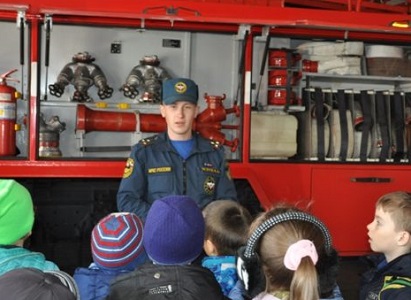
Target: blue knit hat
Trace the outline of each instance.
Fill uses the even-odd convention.
[[[137,266],[145,262],[147,259],[142,243],[143,229],[142,221],[134,213],[112,213],[100,220],[93,229],[92,233],[91,244],[92,256],[95,264],[101,268],[133,270]]]
[[[162,100],[163,104],[168,105],[172,104],[178,101],[187,101],[197,105],[198,99],[198,87],[195,82],[189,79],[183,78],[172,78],[174,79],[169,79],[163,82],[162,89]]]
[[[201,211],[195,202],[189,196],[168,196],[154,201],[148,213],[145,224],[143,242],[147,253],[150,259],[155,263],[165,265],[181,265],[191,263],[201,254],[203,247],[205,230],[204,219]]]

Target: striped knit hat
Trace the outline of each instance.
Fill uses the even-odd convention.
[[[145,262],[147,258],[142,244],[143,230],[142,222],[139,217],[132,213],[112,213],[100,220],[97,225],[93,228],[91,242],[91,249],[94,262],[99,268],[122,269],[132,270],[139,265]]]

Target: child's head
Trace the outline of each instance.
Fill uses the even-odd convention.
[[[16,244],[31,234],[32,229],[34,222],[34,212],[32,200],[30,193],[24,186],[13,180],[0,179],[0,245],[11,245]]]
[[[376,204],[376,208],[381,208],[384,212],[388,212],[393,220],[395,224],[397,230],[403,230],[411,232],[411,194],[401,191],[386,194],[379,198]]]
[[[391,261],[397,257],[411,251],[411,194],[404,192],[398,191],[390,193],[384,195],[377,200],[374,220],[369,224],[367,226],[370,245],[373,251],[385,254],[387,261]]]
[[[290,207],[279,207],[264,213],[254,220],[250,228],[250,236],[244,250],[243,257],[249,260],[248,264],[260,264],[265,276],[266,282],[266,291],[270,293],[290,293],[290,299],[299,300],[319,299],[319,277],[316,265],[319,260],[328,255],[326,252],[331,250],[331,239],[327,229],[322,222],[311,215]]]
[[[245,245],[250,224],[251,224],[252,218],[249,212],[242,206],[236,202],[231,200],[216,200],[218,201],[213,201],[204,208],[203,211],[206,229],[205,234],[204,249],[207,255],[212,256],[220,256],[235,255],[239,247]]]
[[[0,277],[0,294],[2,295],[1,299],[6,300],[29,300],[33,299],[52,300],[74,300],[79,299],[79,294],[77,286],[73,278],[68,274],[62,271],[43,271],[33,268],[20,268],[9,271],[1,276]]]
[[[144,246],[149,257],[154,263],[164,265],[182,265],[192,263],[201,253],[203,248],[205,228],[204,220],[201,210],[191,198],[187,196],[168,196],[154,201],[148,213],[144,228],[144,235],[143,240]]]
[[[94,263],[101,268],[112,269],[119,269],[132,270],[139,265],[145,262],[147,257],[144,250],[142,242],[143,236],[143,224],[139,217],[132,213],[112,213],[99,221],[92,230],[91,245],[92,255]]]

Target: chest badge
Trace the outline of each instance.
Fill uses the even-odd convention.
[[[207,176],[205,180],[203,185],[204,191],[207,195],[212,195],[214,193],[215,187],[215,179],[213,177],[209,176]]]

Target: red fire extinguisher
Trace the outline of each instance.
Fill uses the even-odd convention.
[[[16,134],[17,126],[16,122],[17,108],[16,104],[17,100],[21,95],[14,87],[8,86],[6,80],[11,80],[18,81],[18,80],[9,78],[8,76],[18,70],[14,69],[0,75],[0,156],[16,156]]]

